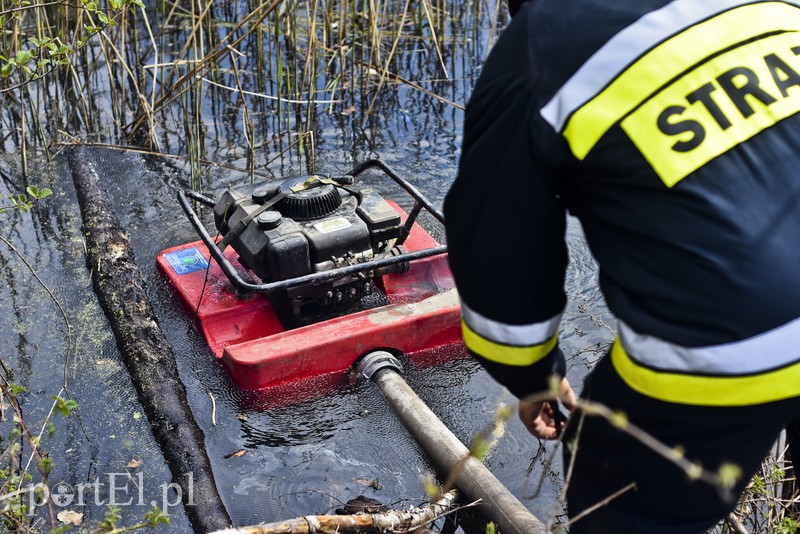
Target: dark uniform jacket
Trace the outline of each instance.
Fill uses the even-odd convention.
[[[610,353],[615,370],[633,390],[668,402],[714,406],[753,405],[800,395],[800,9],[800,2],[721,0],[535,0],[525,3],[492,51],[468,104],[459,174],[444,203],[450,260],[462,300],[465,343],[496,379],[520,397],[547,388],[550,375],[564,373],[564,360],[557,346],[558,323],[566,302],[563,286],[567,255],[564,239],[566,210],[580,219],[600,270],[600,283],[610,309],[620,319],[619,336]]]

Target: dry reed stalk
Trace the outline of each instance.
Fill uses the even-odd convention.
[[[380,93],[381,88],[389,70],[390,64],[399,43],[402,32],[398,32],[397,38],[395,39],[384,67],[381,71],[381,73],[377,88],[375,89],[373,97],[370,102],[361,124],[364,128],[367,119],[371,113],[375,103]],[[400,20],[400,27],[405,22],[408,11],[410,0],[406,0]]]
[[[437,28],[432,19],[431,9],[430,8],[427,0],[421,0],[432,35],[432,39],[434,43],[437,55],[442,71],[444,74],[445,78],[449,78],[448,70],[445,64],[442,52],[437,35]]]
[[[229,45],[235,48],[240,43],[279,6],[282,0],[272,0],[267,3],[261,4],[258,9],[249,14],[205,56],[202,63],[187,73],[182,75],[164,94],[157,99],[153,107],[154,112],[159,111],[176,98],[182,95],[187,90],[183,86],[188,80],[195,80],[198,75],[220,60],[223,55],[227,53],[227,42],[230,41]],[[130,131],[134,132],[139,129],[144,121],[141,115],[138,115],[130,125]],[[252,23],[239,37],[233,38],[236,33],[244,28],[248,23]]]

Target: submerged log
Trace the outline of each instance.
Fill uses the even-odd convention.
[[[454,490],[445,494],[442,498],[426,507],[413,508],[405,511],[395,510],[371,514],[363,513],[351,515],[329,515],[307,516],[290,520],[261,525],[221,530],[213,534],[319,534],[382,533],[386,532],[401,533],[419,532],[426,525],[446,513],[452,508],[456,495]]]
[[[184,508],[195,531],[206,532],[225,528],[232,524],[215,485],[210,462],[205,450],[203,433],[195,420],[187,401],[185,388],[179,376],[173,352],[157,322],[146,295],[142,276],[134,258],[128,235],[114,215],[106,192],[100,185],[97,171],[88,158],[82,157],[82,149],[70,151],[69,161],[82,215],[87,252],[87,262],[99,301],[112,327],[124,362],[136,388],[139,399],[174,479],[182,489]]]

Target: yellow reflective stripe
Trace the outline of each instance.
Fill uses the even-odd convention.
[[[728,377],[690,375],[657,371],[639,365],[627,354],[618,338],[612,348],[611,355],[613,366],[624,381],[634,390],[644,395],[665,401],[679,404],[713,406],[743,406],[759,404],[787,399],[800,395],[800,362],[788,366],[777,370],[755,375]]]
[[[608,130],[668,82],[714,53],[769,32],[784,30],[791,31],[800,28],[800,8],[783,3],[769,2],[743,6],[723,13],[711,19],[691,27],[661,44],[643,56],[622,73],[601,92],[575,112],[568,122],[563,133],[576,157],[582,160]],[[713,36],[714,42],[709,44],[709,36]]]
[[[485,338],[507,345],[516,346],[525,346],[539,344],[545,339],[549,339],[558,328],[562,314],[560,313],[544,321],[519,325],[513,325],[491,319],[470,308],[462,299],[461,304],[462,319],[470,326],[471,330]]]
[[[465,343],[470,350],[488,360],[505,365],[522,367],[532,365],[545,357],[556,347],[558,339],[558,332],[554,333],[552,337],[540,344],[529,346],[511,346],[495,342],[484,337],[469,328],[466,322],[462,320],[462,330]]]

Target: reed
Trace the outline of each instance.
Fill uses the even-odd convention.
[[[343,113],[360,118],[361,128],[375,129],[397,110],[389,109],[398,91],[420,92],[456,109],[464,105],[443,94],[452,89],[454,74],[478,67],[489,41],[504,23],[498,0],[424,0],[419,2],[379,0],[280,0],[233,2],[152,0],[146,5],[137,0],[84,0],[80,5],[63,0],[0,0],[0,119],[5,131],[0,151],[20,153],[24,169],[32,151],[47,158],[53,146],[74,141],[143,146],[154,151],[183,155],[191,160],[192,185],[201,187],[203,160],[212,159],[241,164],[250,172],[278,159],[312,173],[319,141],[323,138],[319,118]]]
[[[800,496],[796,494],[796,476],[791,460],[787,459],[788,448],[785,436],[781,436],[749,484],[729,518],[716,527],[711,534],[736,534],[749,533],[792,534],[800,530],[800,517],[797,512],[800,508]]]

